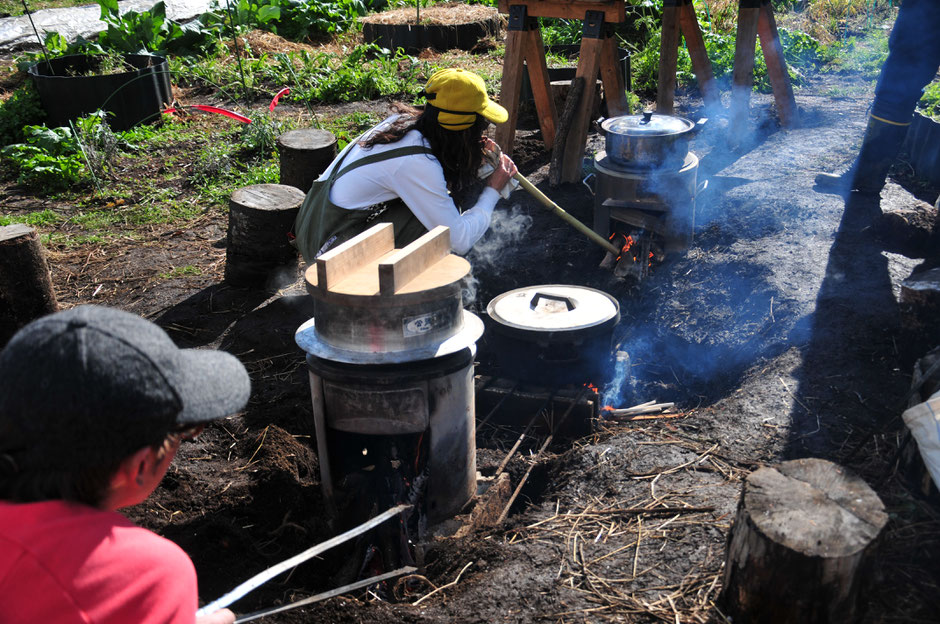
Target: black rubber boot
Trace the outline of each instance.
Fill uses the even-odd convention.
[[[847,198],[850,192],[854,191],[860,194],[877,197],[884,186],[889,169],[894,162],[907,131],[909,125],[900,125],[884,121],[874,117],[870,117],[859,154],[850,169],[842,174],[821,173],[815,177],[816,191],[837,194]]]

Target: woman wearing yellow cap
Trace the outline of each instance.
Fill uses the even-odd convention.
[[[400,103],[394,106],[397,113],[370,130],[346,147],[313,185],[300,210],[295,226],[297,245],[307,261],[379,222],[391,222],[394,226],[396,245],[402,247],[438,225],[449,226],[452,248],[456,253],[465,254],[488,229],[493,210],[502,190],[517,171],[513,162],[504,154],[473,206],[461,213],[452,197],[465,190],[475,181],[482,162],[484,149],[495,150],[495,145],[483,135],[490,123],[502,123],[508,119],[507,110],[489,99],[482,79],[474,73],[461,69],[444,69],[433,73],[425,88],[427,103],[422,111]]]

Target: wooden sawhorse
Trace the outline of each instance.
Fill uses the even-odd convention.
[[[558,127],[558,115],[551,93],[543,41],[535,18],[542,17],[584,20],[584,26],[576,77],[584,80],[585,88],[566,134],[560,179],[565,182],[576,182],[580,180],[587,135],[596,95],[593,86],[600,74],[610,116],[627,115],[628,107],[622,73],[619,66],[616,43],[607,25],[625,22],[624,0],[605,0],[598,2],[579,0],[498,0],[499,12],[510,14],[499,103],[509,112],[509,121],[496,127],[495,141],[505,153],[511,154],[518,116],[523,66],[527,68],[544,144],[549,151],[553,148]]]

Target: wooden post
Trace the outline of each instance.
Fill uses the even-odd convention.
[[[711,62],[708,58],[702,33],[691,0],[687,0],[679,9],[680,29],[685,39],[692,63],[693,68],[706,108],[713,109],[721,107],[720,97]]]
[[[305,194],[295,187],[277,184],[261,184],[240,188],[232,194],[229,206],[228,242],[226,252],[225,282],[233,286],[274,290],[292,282],[298,278],[297,250],[290,244],[289,236]]]
[[[679,37],[680,32],[684,37],[703,99],[708,108],[721,107],[720,98],[711,63],[707,56],[703,38],[691,0],[664,0],[660,58],[657,97],[657,111],[664,114],[673,114]]]
[[[679,17],[676,2],[664,1],[661,35],[660,60],[658,71],[657,96],[657,112],[664,114],[672,114],[674,110],[674,97],[676,86],[676,78],[679,32]]]
[[[333,160],[337,152],[337,144],[336,137],[328,131],[319,129],[299,129],[286,132],[278,137],[277,144],[280,160],[280,184],[296,187],[306,194],[309,190],[314,180],[318,178]]]
[[[29,226],[17,224],[0,227],[0,280],[0,347],[6,344],[17,330],[34,319],[56,311],[58,306],[43,248],[36,231]]]
[[[737,622],[758,622],[762,624],[805,623],[848,623],[857,621],[857,601],[866,579],[868,554],[888,519],[881,500],[865,482],[844,468],[822,459],[799,459],[759,469],[747,477],[729,542],[720,604],[725,615]]]
[[[739,6],[732,88],[731,109],[732,130],[744,128],[748,113],[750,93],[753,86],[753,72],[755,60],[755,49],[759,33],[762,49],[767,66],[781,123],[785,127],[794,127],[798,126],[797,109],[782,50],[770,0],[739,0]]]
[[[738,132],[745,128],[749,109],[750,93],[753,86],[753,70],[755,62],[755,49],[760,8],[759,4],[760,0],[756,0],[758,6],[751,6],[755,0],[740,0],[737,25],[731,96],[731,128],[733,132]]]
[[[778,114],[782,126],[790,128],[797,127],[799,123],[796,104],[784,57],[783,51],[773,13],[772,6],[768,3],[764,3],[760,9],[758,24],[758,33],[773,91]]]

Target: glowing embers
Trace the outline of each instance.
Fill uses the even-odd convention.
[[[654,264],[662,261],[665,255],[661,246],[656,243],[653,239],[652,233],[641,230],[628,233],[615,232],[609,236],[609,240],[616,246],[620,247],[620,254],[616,256],[609,252],[601,263],[601,268],[612,269],[615,276],[623,278],[633,277],[638,281],[648,276]]]

